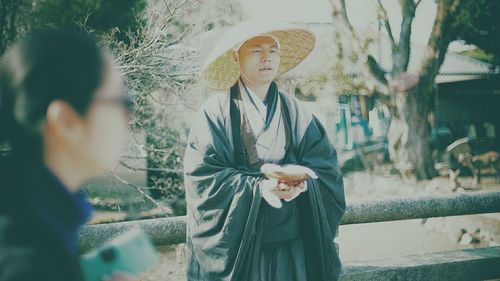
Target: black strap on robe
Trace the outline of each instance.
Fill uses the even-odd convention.
[[[240,129],[240,136],[243,142],[245,148],[246,154],[248,157],[248,164],[254,169],[259,169],[264,164],[262,159],[259,158],[257,150],[255,145],[256,141],[253,135],[251,126],[249,121],[247,117],[246,110],[242,100],[241,91],[238,91],[237,94],[238,94],[237,101],[239,107],[241,124]]]

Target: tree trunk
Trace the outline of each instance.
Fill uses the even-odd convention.
[[[398,102],[397,104],[398,110],[403,120],[408,126],[407,144],[400,149],[407,150],[402,153],[408,155],[408,160],[412,165],[413,172],[417,180],[421,180],[430,179],[438,175],[432,158],[432,153],[429,142],[430,138],[430,125],[427,120],[428,115],[431,111],[430,94],[421,92],[415,88],[404,93],[398,94]]]
[[[432,108],[431,98],[435,79],[443,62],[449,43],[453,37],[456,28],[455,23],[455,17],[460,4],[460,0],[437,0],[437,11],[431,35],[428,42],[425,54],[419,69],[416,73],[408,74],[407,70],[410,58],[412,25],[416,10],[422,0],[400,0],[402,18],[399,41],[396,42],[386,11],[381,0],[378,0],[380,16],[392,45],[392,56],[393,64],[390,72],[391,80],[387,81],[386,74],[374,57],[368,56],[367,64],[373,78],[387,86],[390,99],[389,105],[395,113],[393,117],[396,121],[392,131],[394,139],[389,140],[389,145],[393,144],[391,159],[402,162],[394,164],[405,169],[411,163],[415,177],[419,180],[432,178],[438,174],[434,167],[430,145],[430,126],[427,120]],[[346,16],[339,17],[345,12],[345,1],[330,0],[334,9],[334,19],[335,16],[350,24],[344,24],[351,30],[353,29]]]
[[[413,171],[417,180],[429,179],[438,175],[434,166],[430,144],[430,125],[428,121],[428,116],[432,109],[432,94],[435,79],[443,62],[450,42],[456,29],[455,22],[455,16],[459,7],[460,0],[440,0],[438,3],[437,12],[432,32],[428,42],[427,48],[416,80],[412,81],[412,76],[410,75],[402,79],[403,85],[416,83],[416,85],[408,87],[401,93],[395,93],[396,104],[398,112],[402,119],[408,126],[408,140],[406,145],[402,148],[413,166]]]

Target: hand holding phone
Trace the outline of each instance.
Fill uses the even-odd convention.
[[[136,276],[144,272],[158,262],[158,257],[154,248],[148,236],[143,230],[136,228],[118,236],[103,245],[97,249],[92,251],[88,254],[82,255],[80,262],[84,275],[86,281],[102,281],[104,277],[111,276],[114,278],[113,274],[118,273],[128,274]]]

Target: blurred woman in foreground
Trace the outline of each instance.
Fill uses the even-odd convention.
[[[122,82],[110,59],[94,41],[83,35],[57,31],[41,31],[32,34],[13,45],[3,56],[0,66],[0,143],[9,147],[9,152],[0,158],[0,280],[82,280],[77,243],[77,237],[80,226],[88,220],[91,214],[91,206],[79,190],[84,181],[92,177],[102,175],[115,164],[121,153],[128,120],[127,111],[122,93]]]

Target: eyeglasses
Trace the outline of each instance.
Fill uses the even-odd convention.
[[[110,97],[102,97],[96,98],[95,102],[99,103],[104,104],[118,105],[122,107],[129,113],[131,113],[134,105],[134,101],[128,96],[122,95],[124,96]]]

